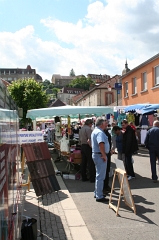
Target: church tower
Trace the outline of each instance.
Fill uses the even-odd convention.
[[[124,75],[130,71],[130,69],[128,67],[127,61],[126,59],[125,68],[122,72],[122,75]]]

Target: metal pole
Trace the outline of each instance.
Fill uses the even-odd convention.
[[[117,94],[117,107],[118,105],[118,90],[116,90]]]

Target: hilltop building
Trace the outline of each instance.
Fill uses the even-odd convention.
[[[0,78],[1,78],[6,81],[10,83],[13,81],[20,79],[32,78],[36,80],[38,82],[42,82],[42,77],[38,74],[37,74],[35,69],[32,69],[30,65],[29,65],[25,68],[0,68]]]

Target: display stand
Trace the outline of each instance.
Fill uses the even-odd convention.
[[[118,214],[120,203],[121,197],[123,194],[125,204],[133,210],[136,215],[136,209],[131,192],[129,184],[127,177],[126,171],[118,168],[116,169],[115,170],[112,184],[110,197],[109,202],[109,208],[112,208],[116,213],[117,216]],[[120,186],[120,191],[117,206],[114,206],[112,203],[112,197],[114,189],[114,185],[116,177],[117,175],[118,177],[118,178]]]

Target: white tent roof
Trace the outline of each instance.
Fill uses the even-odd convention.
[[[45,108],[28,110],[26,117],[35,120],[36,118],[43,117],[47,118],[45,117],[51,118],[57,116],[65,117],[70,116],[74,116],[79,114],[82,115],[88,115],[101,116],[101,115],[110,113],[111,115],[113,112],[113,108],[108,107],[104,106],[60,106],[62,107],[57,107]]]

